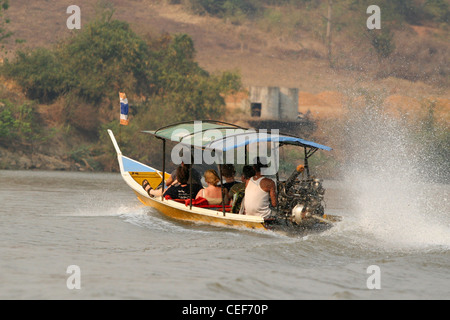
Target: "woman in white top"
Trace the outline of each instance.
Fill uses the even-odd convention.
[[[222,188],[218,186],[220,180],[215,170],[210,169],[205,171],[204,176],[206,184],[207,182],[207,187],[200,190],[197,194],[196,198],[202,197],[207,200],[209,205],[218,205],[222,204]],[[224,203],[227,204],[228,202],[228,197],[226,193],[226,189],[224,189]]]

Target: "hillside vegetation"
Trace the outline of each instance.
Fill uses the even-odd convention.
[[[290,54],[306,57],[318,57],[328,60],[330,67],[338,69],[372,72],[377,78],[395,77],[415,81],[421,80],[440,86],[449,86],[449,61],[448,50],[450,6],[447,0],[398,0],[394,1],[384,0],[373,1],[367,0],[254,0],[191,0],[183,1],[171,0],[176,3],[183,3],[185,7],[200,15],[210,15],[222,18],[234,25],[247,27],[265,34],[267,42],[276,41],[298,44],[298,50],[292,48]],[[365,24],[369,15],[365,12],[370,5],[378,5],[381,9],[382,29],[369,30]],[[243,42],[250,40],[251,34],[240,33]],[[416,36],[426,33],[426,37]]]
[[[424,101],[429,97],[449,98],[449,56],[448,52],[449,24],[449,6],[446,0],[375,1],[357,0],[183,0],[101,1],[95,4],[89,1],[79,0],[83,20],[82,29],[69,31],[65,28],[66,2],[59,1],[28,4],[26,0],[18,0],[1,10],[0,36],[3,40],[5,62],[1,68],[0,99],[0,168],[48,168],[102,170],[117,170],[112,149],[104,131],[109,127],[118,133],[125,153],[145,162],[156,162],[160,154],[148,151],[154,149],[151,140],[138,132],[181,120],[210,118],[235,120],[236,115],[229,114],[225,104],[225,98],[249,85],[267,85],[297,87],[315,94],[329,90],[341,92],[349,96],[371,95],[375,92],[409,95]],[[118,91],[126,92],[131,105],[131,121],[129,126],[118,127]],[[366,24],[368,5],[376,4],[381,7],[382,29],[368,30]],[[439,146],[448,147],[448,122],[428,121],[438,134]],[[445,109],[431,101],[425,103],[423,120],[434,110]],[[45,165],[49,156],[59,161],[57,167]],[[334,127],[327,120],[320,119],[330,128]],[[36,18],[25,22],[29,14]],[[330,141],[335,147],[339,141]]]
[[[9,99],[3,99],[0,115],[0,145],[9,148],[26,147],[32,139],[34,148],[42,149],[46,146],[35,141],[45,131],[39,118],[39,105],[51,105],[52,112],[59,112],[54,130],[64,133],[59,137],[70,142],[71,136],[78,137],[79,146],[68,151],[74,161],[83,162],[91,168],[103,169],[104,146],[97,141],[103,136],[107,128],[114,128],[118,133],[117,111],[113,111],[118,99],[119,92],[125,92],[132,103],[132,115],[134,119],[119,137],[124,144],[124,151],[144,161],[150,161],[148,152],[144,149],[136,150],[130,142],[139,144],[145,140],[139,133],[139,128],[158,127],[163,123],[193,119],[219,118],[224,112],[224,95],[240,88],[240,77],[228,71],[218,75],[211,75],[200,67],[194,60],[195,49],[191,38],[187,34],[165,35],[155,38],[144,38],[137,35],[126,22],[112,19],[110,14],[93,21],[75,36],[50,48],[39,48],[17,51],[13,61],[6,60],[1,69],[4,78],[14,80],[30,103],[18,107]]]

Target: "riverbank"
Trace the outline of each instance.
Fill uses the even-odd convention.
[[[14,152],[0,147],[0,169],[7,170],[45,170],[68,171],[86,171],[90,169],[87,165],[83,166],[65,157],[56,156],[39,153],[27,153],[22,150],[19,150]]]
[[[438,124],[448,127],[450,111],[450,93],[445,81],[441,81],[437,74],[426,81],[425,76],[414,80],[382,75],[376,67],[377,59],[368,60],[361,52],[353,51],[351,55],[344,54],[345,48],[352,48],[356,44],[343,31],[335,33],[334,46],[335,53],[342,63],[330,67],[323,41],[306,28],[297,28],[298,34],[289,36],[286,32],[265,29],[252,20],[236,24],[226,20],[207,15],[200,16],[188,11],[181,5],[168,5],[167,2],[145,0],[131,3],[115,3],[114,18],[126,21],[142,36],[150,39],[166,34],[186,33],[192,38],[195,45],[195,60],[203,69],[212,74],[227,70],[236,70],[241,76],[243,86],[270,86],[299,88],[299,113],[307,115],[317,124],[316,141],[334,147],[333,162],[337,162],[335,155],[343,150],[336,128],[342,128],[342,119],[349,107],[349,98],[358,103],[374,96],[394,115],[420,121],[427,118],[431,125]],[[27,100],[23,91],[14,83],[0,78],[0,100],[10,101],[13,106],[33,105],[36,112],[36,119],[33,123],[42,127],[39,138],[22,139],[27,145],[14,144],[4,137],[0,149],[0,168],[5,169],[87,171],[118,171],[113,150],[107,137],[102,136],[105,130],[96,130],[104,124],[103,120],[118,121],[118,100],[107,101],[101,112],[83,104],[71,106],[73,112],[68,115],[68,102],[62,99],[46,105]],[[30,6],[23,0],[16,0],[7,12],[11,20],[9,27],[16,37],[25,41],[20,44],[11,38],[5,44],[10,59],[18,49],[43,47],[48,48],[58,41],[74,36],[75,31],[66,29],[60,22],[67,6],[62,0]],[[425,69],[441,62],[442,37],[440,29],[415,26],[410,28],[405,24],[405,29],[397,34],[398,48],[409,48],[410,52],[398,52],[408,58],[405,68],[412,72],[414,68]],[[81,0],[83,28],[96,16],[94,5],[89,1]],[[220,119],[227,121],[242,121],[240,114],[233,114],[233,107],[240,102],[228,99],[227,111]],[[123,130],[123,137],[136,138],[139,131],[153,128],[138,128],[132,132]],[[24,25],[23,19],[25,11],[37,18]],[[344,64],[344,57],[357,59],[361,64]],[[91,134],[70,126],[68,122],[90,130]],[[124,143],[133,151],[143,147]],[[445,68],[435,68],[445,75]],[[392,61],[386,60],[380,64],[389,63],[396,65]],[[131,110],[135,101],[130,100]],[[148,117],[143,112],[140,117]],[[100,114],[102,119],[94,119]]]

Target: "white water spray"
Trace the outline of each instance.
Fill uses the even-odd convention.
[[[447,250],[450,246],[450,221],[448,204],[446,197],[450,188],[446,185],[438,186],[424,180],[424,166],[434,166],[434,163],[423,163],[422,148],[416,141],[412,141],[410,132],[403,121],[389,116],[375,107],[368,107],[351,114],[346,125],[346,151],[348,155],[347,162],[343,167],[346,184],[350,191],[356,216],[354,228],[363,233],[366,240],[379,246],[391,249],[443,247]]]

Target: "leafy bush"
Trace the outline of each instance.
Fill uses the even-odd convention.
[[[7,147],[10,147],[19,144],[27,144],[31,143],[31,137],[38,132],[37,124],[36,123],[37,117],[35,107],[33,104],[26,103],[19,106],[14,105],[8,101],[0,101],[0,145]]]
[[[395,44],[393,38],[393,34],[388,27],[381,30],[368,30],[370,40],[372,45],[376,52],[379,58],[388,58],[395,49]]]
[[[17,52],[16,60],[12,64],[6,61],[2,69],[4,76],[15,79],[24,90],[28,97],[32,99],[36,99],[42,102],[48,102],[53,100],[65,91],[65,76],[63,72],[63,66],[55,53],[50,50],[42,48],[38,48],[33,51],[21,51]]]
[[[9,8],[9,4],[8,0],[0,0],[0,42],[4,39],[10,37],[12,33],[6,30],[5,24],[9,23],[9,19],[5,18],[4,17],[4,12]]]
[[[6,61],[1,71],[6,77],[16,80],[22,87],[30,99],[36,99],[43,103],[51,102],[60,97],[64,98],[64,113],[66,122],[90,135],[97,135],[100,124],[116,119],[110,118],[112,105],[118,103],[118,91],[125,92],[131,101],[151,101],[153,106],[158,105],[158,112],[167,114],[166,120],[221,117],[224,105],[223,94],[240,86],[240,77],[231,73],[214,76],[210,75],[195,62],[195,52],[193,40],[186,33],[172,36],[165,35],[157,39],[145,40],[134,32],[126,22],[113,20],[109,17],[96,20],[85,27],[75,36],[51,49],[37,49],[25,52],[18,52],[14,62]],[[150,111],[150,103],[143,103],[142,113]]]
[[[248,0],[189,0],[191,8],[195,12],[199,14],[209,14],[213,16],[223,17],[227,16],[231,16],[235,15],[239,13],[243,13],[246,15],[251,15],[256,13],[258,7],[254,1]]]
[[[148,72],[152,70],[152,60],[145,41],[132,31],[127,23],[117,20],[108,21],[102,20],[97,20],[83,28],[82,32],[57,49],[59,58],[64,65],[65,79],[66,86],[72,88],[73,93],[89,102],[98,103],[111,92],[111,89],[116,88],[115,92],[110,95],[116,97],[118,89],[132,91],[138,94],[143,94],[149,84]]]
[[[435,20],[439,22],[449,23],[450,15],[450,4],[445,0],[427,0],[424,6],[423,6],[425,18]]]
[[[414,25],[419,25],[428,20],[439,22],[448,22],[450,14],[450,6],[447,0],[399,0],[395,1],[392,1],[392,9],[395,13],[399,15],[407,22]]]

